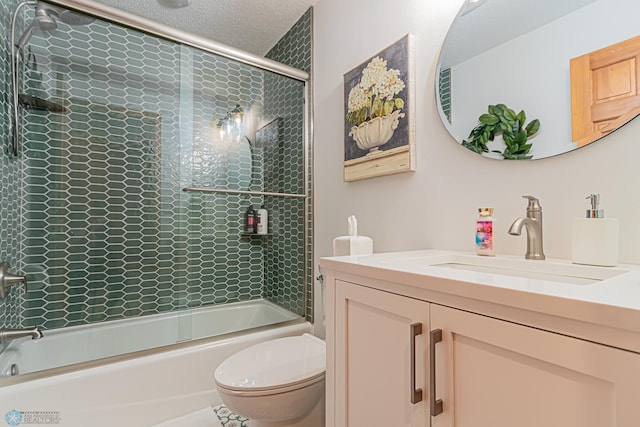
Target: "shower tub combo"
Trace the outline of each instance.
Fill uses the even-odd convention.
[[[5,375],[10,374],[13,366],[18,365],[20,375],[1,378],[5,387],[0,387],[0,415],[15,411],[56,418],[58,425],[69,427],[111,427],[116,425],[149,426],[221,403],[215,384],[213,373],[218,364],[241,349],[267,340],[310,332],[312,326],[303,319],[267,301],[259,300],[177,313],[148,316],[143,319],[115,321],[98,326],[83,326],[47,331],[44,338],[37,340],[22,339],[14,341],[0,356],[0,368]],[[192,336],[190,341],[166,346],[166,335],[178,331],[181,325],[189,324],[192,331],[204,337]]]
[[[0,319],[2,327],[38,326],[45,336],[38,339],[21,338],[0,344],[0,414],[10,426],[38,422],[69,427],[151,426],[220,403],[213,375],[218,364],[237,351],[263,341],[311,332],[310,206],[309,75],[303,71],[140,18],[90,0],[13,1],[0,5],[5,15],[13,4],[11,32],[11,127],[10,162],[0,162],[4,198],[20,193],[19,206],[0,199],[0,212],[12,230],[11,238],[0,242],[0,254],[29,279],[29,292],[19,293],[16,285],[0,303],[7,318]],[[238,219],[248,204],[271,206],[274,224],[268,236],[242,236]],[[210,126],[221,114],[239,106],[249,124],[239,131],[244,137],[225,142],[223,129]],[[139,58],[142,43],[151,59]],[[231,75],[209,75],[218,69]],[[232,90],[215,84],[235,85]],[[106,34],[114,39],[105,44]]]

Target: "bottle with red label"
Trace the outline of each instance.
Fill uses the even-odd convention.
[[[244,217],[244,221],[243,234],[256,234],[256,212],[250,204],[245,213]]]

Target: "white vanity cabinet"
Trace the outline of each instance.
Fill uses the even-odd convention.
[[[380,288],[348,275],[349,281],[338,279],[330,272],[327,288],[327,427],[384,427],[412,426],[457,427],[640,427],[640,354],[497,318],[405,295],[406,286]],[[432,417],[432,410],[437,411],[440,404],[442,412]]]
[[[327,335],[336,351],[333,369],[329,368],[327,373],[336,383],[335,393],[327,395],[335,404],[335,418],[327,419],[327,426],[367,426],[420,427],[429,425],[429,407],[425,404],[427,372],[424,368],[427,359],[425,334],[429,332],[429,303],[345,282],[337,281],[335,292],[335,334]]]
[[[442,330],[442,342],[436,345],[436,397],[443,400],[444,413],[432,418],[431,427],[610,427],[640,426],[640,355],[627,351],[456,309],[431,304],[431,329]]]

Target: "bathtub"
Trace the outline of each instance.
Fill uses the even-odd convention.
[[[45,338],[38,340],[27,338],[12,342],[6,350],[0,354],[0,375],[10,375],[12,365],[16,365],[19,373],[28,373],[169,345],[178,342],[215,336],[297,319],[296,315],[264,299],[147,316],[139,318],[118,320],[97,324],[87,325],[44,331]]]
[[[265,300],[258,300],[207,309],[199,309],[177,314],[155,315],[137,319],[109,322],[96,326],[84,326],[45,332],[45,337],[39,340],[22,340],[12,343],[0,359],[0,372],[7,372],[12,364],[18,364],[21,375],[0,378],[0,418],[20,413],[24,424],[54,425],[72,427],[152,426],[170,419],[222,403],[215,388],[213,373],[218,364],[235,352],[262,341],[309,332],[313,329],[308,322]],[[188,323],[193,339],[209,334],[203,326],[225,324],[229,326],[218,330],[222,335],[169,345],[166,341],[167,330],[162,335],[157,332],[167,327],[175,337],[184,337]],[[248,327],[255,328],[248,331],[238,332]]]

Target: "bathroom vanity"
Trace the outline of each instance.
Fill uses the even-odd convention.
[[[515,257],[483,257],[457,252],[430,250],[355,257],[333,257],[320,260],[326,286],[327,366],[327,426],[535,427],[628,427],[640,425],[640,273],[633,265],[609,268],[577,265],[561,260],[530,261]]]

